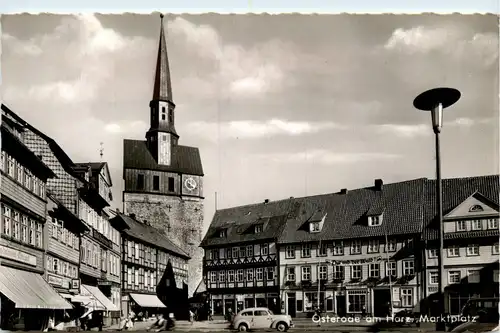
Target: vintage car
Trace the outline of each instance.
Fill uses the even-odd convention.
[[[291,316],[284,314],[279,314],[275,315],[269,308],[258,307],[256,308],[250,308],[240,311],[234,318],[231,326],[239,331],[270,329],[270,328],[278,330],[280,332],[286,332],[289,328],[293,327],[293,324]]]

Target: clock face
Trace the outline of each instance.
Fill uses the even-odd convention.
[[[184,182],[185,187],[189,190],[192,191],[197,188],[197,184],[194,178],[190,177],[188,178],[186,178]]]

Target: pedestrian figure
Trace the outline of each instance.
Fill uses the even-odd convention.
[[[194,314],[191,308],[189,311],[189,320],[192,326],[194,323]]]
[[[362,318],[364,319],[366,316],[366,306],[364,303],[362,306]]]

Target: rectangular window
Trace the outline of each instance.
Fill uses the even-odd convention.
[[[28,241],[28,229],[29,221],[28,217],[23,215],[22,217],[21,224],[21,241],[25,243],[29,242]]]
[[[246,248],[246,256],[250,258],[254,256],[254,249],[253,245],[248,245]]]
[[[140,190],[144,190],[144,175],[142,174],[138,174],[137,177],[137,189]]]
[[[228,282],[234,282],[235,277],[234,270],[229,270],[228,273]]]
[[[301,257],[303,258],[307,258],[311,257],[311,244],[302,244],[301,253]]]
[[[310,281],[311,279],[311,267],[309,266],[302,266],[301,269],[301,280],[304,281]]]
[[[132,282],[132,270],[133,269],[129,268],[127,270],[127,280],[128,284],[131,284]]]
[[[408,276],[409,275],[414,275],[415,273],[414,265],[414,261],[412,260],[405,260],[407,261],[403,261],[403,274]]]
[[[234,258],[238,258],[238,254],[239,254],[238,250],[240,250],[236,247],[232,248],[232,257]]]
[[[0,168],[3,171],[5,171],[6,162],[5,159],[6,158],[5,153],[4,151],[1,151]]]
[[[324,265],[320,265],[322,266],[319,266],[319,279],[323,281],[329,280],[328,279],[328,266]]]
[[[336,265],[334,266],[333,267],[333,279],[338,280],[344,280],[345,276],[344,271],[344,266]]]
[[[498,223],[498,219],[494,218],[496,219],[488,219],[488,229],[499,229]]]
[[[295,246],[291,245],[287,246],[286,247],[286,251],[285,255],[286,259],[291,259],[295,258]]]
[[[472,245],[468,245],[467,248],[467,256],[479,256],[479,245],[474,244]]]
[[[498,255],[500,253],[499,250],[499,243],[495,243],[492,247],[492,254]]]
[[[413,302],[413,289],[407,288],[402,288],[401,291],[401,298],[402,306],[406,307],[410,307],[414,305]]]
[[[373,264],[369,264],[369,277],[377,278],[380,277],[380,264],[378,263],[371,263]]]
[[[386,275],[391,277],[392,278],[396,278],[397,276],[397,262],[393,261],[388,261],[390,262],[386,262]]]
[[[396,239],[388,239],[388,240],[386,244],[386,252],[395,252],[397,248],[397,243]]]
[[[3,234],[10,236],[11,234],[11,209],[8,207],[2,204],[2,214]]]
[[[436,249],[430,249],[429,252],[429,258],[437,258],[438,256],[438,250]]]
[[[438,272],[430,272],[429,275],[429,283],[432,284],[438,284],[439,282],[439,276]]]
[[[219,270],[218,275],[219,282],[225,282],[225,271],[220,271]]]
[[[210,282],[212,283],[216,283],[217,281],[217,272],[213,271],[211,271],[210,274]]]
[[[12,233],[12,237],[18,240],[20,239],[20,213],[16,211],[13,211],[13,217],[12,221],[13,225]]]
[[[140,259],[140,248],[138,243],[135,243],[135,259]]]
[[[268,255],[269,253],[269,244],[265,243],[266,244],[261,244],[260,248],[261,252],[261,255]]]
[[[254,278],[253,274],[254,272],[253,268],[250,268],[246,270],[246,280],[249,282],[253,282]]]
[[[460,248],[457,246],[451,246],[447,249],[448,257],[458,257],[460,254]]]
[[[135,270],[134,275],[134,281],[136,286],[140,285],[139,284],[139,270]]]
[[[263,276],[264,272],[263,274],[263,269],[261,266],[260,268],[256,268],[256,279],[257,281],[261,281],[265,278]]]
[[[294,282],[296,278],[295,275],[295,267],[287,267],[286,270],[286,281],[292,281]]]
[[[16,164],[16,170],[17,174],[16,177],[17,181],[21,184],[23,184],[23,180],[24,178],[23,173],[23,169],[24,169],[22,165],[18,162]]]
[[[480,270],[468,270],[468,283],[480,283]]]
[[[57,264],[59,264],[58,259],[53,258],[55,259],[53,259],[53,264],[52,271],[57,273],[59,269],[59,265]]]
[[[344,254],[344,250],[343,243],[342,241],[337,241],[333,243],[333,255],[342,255]]]
[[[239,282],[243,282],[244,280],[244,271],[243,269],[239,269],[237,270],[236,281]]]
[[[275,267],[271,266],[272,267],[267,267],[266,272],[267,270],[267,280],[274,280],[275,276]]]
[[[370,216],[369,219],[369,226],[380,226],[382,221],[382,219],[380,215],[376,215],[374,216]]]
[[[379,240],[369,240],[368,245],[368,253],[378,253],[379,251]]]
[[[355,265],[351,266],[351,268],[352,272],[351,273],[351,278],[354,279],[361,279],[362,277],[362,265]]]
[[[29,232],[30,240],[30,244],[34,246],[36,245],[36,223],[34,220],[30,220],[30,228]]]
[[[43,248],[43,226],[41,223],[37,223],[36,226],[36,246],[39,248]]]
[[[8,156],[8,175],[14,178],[15,174],[15,163],[14,159],[10,156]]]
[[[357,240],[351,243],[351,254],[361,254],[361,241]]]
[[[448,274],[448,279],[450,284],[455,284],[460,283],[461,277],[460,271],[449,271]]]
[[[170,192],[174,192],[175,190],[175,179],[173,177],[169,177],[168,180],[168,191]]]
[[[327,253],[328,249],[327,244],[323,243],[322,242],[319,246],[318,244],[317,252],[317,256],[327,256]]]
[[[311,224],[310,231],[313,233],[319,232],[320,230],[320,223],[318,222],[312,222]]]
[[[482,230],[482,221],[480,220],[472,220],[472,230]]]
[[[160,188],[160,179],[158,175],[154,175],[153,178],[153,190],[158,191]]]
[[[467,231],[465,230],[467,230],[466,225],[466,221],[457,221],[456,224],[456,228],[457,232]]]

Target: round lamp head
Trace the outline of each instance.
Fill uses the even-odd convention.
[[[443,87],[441,88],[435,88],[424,92],[419,95],[414,99],[413,103],[414,107],[420,110],[425,111],[431,111],[439,104],[441,104],[443,109],[448,107],[456,103],[460,99],[461,95],[460,91],[456,89],[452,88],[447,88]]]

